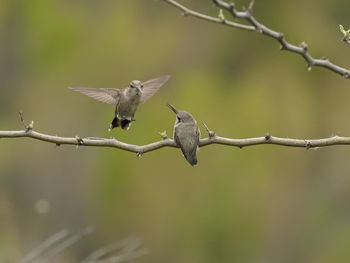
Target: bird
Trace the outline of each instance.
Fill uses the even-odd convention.
[[[107,88],[79,88],[69,87],[69,89],[79,92],[94,99],[105,103],[115,105],[115,116],[110,125],[109,130],[110,132],[113,128],[120,127],[125,130],[129,129],[132,121],[135,121],[135,114],[140,103],[144,103],[158,91],[169,79],[171,75],[167,75],[156,78],[143,82],[136,80],[131,81],[129,85],[125,89]]]
[[[197,160],[196,153],[199,148],[200,136],[200,131],[196,121],[191,114],[185,111],[177,110],[172,104],[166,104],[176,115],[176,120],[174,126],[174,132],[173,134],[174,140],[178,147],[180,147],[183,154],[187,161],[193,166],[197,164]]]

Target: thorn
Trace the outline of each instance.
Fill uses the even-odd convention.
[[[62,145],[59,143],[55,143],[56,147],[58,147]]]
[[[33,119],[29,125],[26,124],[24,120],[22,111],[19,111],[20,120],[22,124],[24,127],[26,133],[31,132],[29,131],[33,130],[34,123]]]
[[[202,121],[203,125],[205,128],[208,134],[209,138],[210,139],[215,137],[216,136],[215,132],[211,131],[208,127],[204,121],[203,122]]]
[[[164,141],[165,140],[169,139],[169,136],[168,138],[166,131],[162,131],[164,132],[158,132],[158,133]]]
[[[224,23],[226,19],[225,18],[224,13],[223,15],[223,11],[221,8],[219,11],[218,18]]]
[[[328,61],[328,58],[326,56],[322,56],[321,59],[322,60]]]
[[[136,155],[137,157],[141,158],[143,154],[142,152],[137,152]]]
[[[27,125],[26,132],[32,131],[30,130],[33,130],[34,123],[33,119],[28,126]]]
[[[254,0],[251,0],[248,7],[248,11],[251,12],[253,11],[253,7],[255,2]]]

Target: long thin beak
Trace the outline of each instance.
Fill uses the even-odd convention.
[[[170,104],[167,104],[167,105],[176,115],[178,112],[178,111],[175,107]]]
[[[141,94],[143,91],[141,87],[136,87]]]

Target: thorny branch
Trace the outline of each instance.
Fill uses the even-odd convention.
[[[174,0],[162,0],[182,11],[184,16],[191,16],[212,22],[245,30],[258,32],[274,39],[280,43],[280,49],[292,52],[300,55],[307,63],[308,71],[313,67],[322,67],[330,70],[348,79],[350,78],[350,71],[333,63],[328,58],[324,57],[316,59],[309,54],[307,44],[303,41],[299,46],[291,44],[287,41],[283,33],[271,29],[259,22],[252,14],[252,12],[254,1],[251,1],[247,9],[237,10],[234,3],[229,3],[223,0],[212,0],[214,4],[221,8],[218,17],[213,17],[192,10]],[[223,14],[221,9],[228,11],[234,19],[241,19],[246,21],[249,25],[234,22],[227,20]]]
[[[105,138],[92,137],[82,138],[78,136],[72,137],[64,137],[49,135],[35,131],[32,124],[29,131],[26,125],[23,130],[9,131],[0,131],[0,138],[21,138],[25,137],[43,141],[55,144],[58,146],[66,144],[66,145],[85,146],[106,147],[115,148],[135,153],[140,157],[145,153],[166,147],[171,147],[176,148],[178,147],[174,141],[167,136],[165,131],[160,134],[163,140],[140,146],[132,144],[125,143],[113,138],[109,139]],[[340,145],[350,145],[350,137],[345,137],[335,136],[327,138],[317,139],[298,139],[277,137],[266,134],[265,136],[252,138],[236,139],[217,136],[215,132],[210,130],[207,125],[203,123],[208,134],[207,138],[200,139],[200,147],[202,147],[213,144],[218,144],[242,148],[247,146],[251,146],[265,144],[269,144],[293,147],[302,147],[307,149],[320,147]],[[20,121],[24,122],[22,116]]]

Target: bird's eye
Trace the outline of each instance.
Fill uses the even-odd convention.
[[[180,123],[181,119],[178,117],[177,118],[177,119]]]

